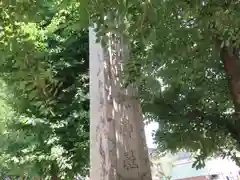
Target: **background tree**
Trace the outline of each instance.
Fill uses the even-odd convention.
[[[158,152],[152,152],[150,156],[152,171],[152,176],[158,179],[162,179],[169,180],[171,179],[171,175],[170,177],[173,168],[174,168],[176,160],[176,157],[175,157],[171,155],[166,156],[162,157]]]
[[[6,83],[8,96],[4,99],[8,106],[12,108],[13,114],[12,119],[7,124],[7,130],[6,139],[3,138],[5,145],[1,153],[6,155],[8,165],[5,169],[6,174],[22,175],[23,172],[31,176],[37,175],[43,178],[60,179],[71,179],[78,174],[85,175],[87,172],[89,157],[89,117],[88,113],[89,109],[88,84],[88,31],[80,26],[74,26],[74,22],[81,21],[77,12],[81,9],[78,3],[73,1],[68,3],[56,1],[50,1],[26,2],[20,1],[15,4],[9,4],[13,2],[4,2],[1,4],[2,14],[1,54],[1,71],[0,78]]]

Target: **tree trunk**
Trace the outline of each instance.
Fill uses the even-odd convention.
[[[57,173],[58,175],[57,167],[55,163],[52,163],[51,168],[51,180],[58,180],[58,178]]]
[[[137,97],[137,91],[133,86],[125,88],[123,87],[121,74],[123,70],[123,64],[126,60],[127,53],[126,52],[125,44],[121,38],[115,35],[109,36],[108,48],[104,48],[99,44],[95,42],[96,36],[92,28],[90,31],[90,107],[91,141],[90,160],[91,164],[90,175],[90,180],[152,180],[149,160],[144,131],[144,127],[140,101]]]
[[[227,128],[233,138],[237,141],[239,146],[238,148],[240,149],[240,133],[239,129],[240,123],[240,68],[239,53],[239,49],[235,48],[236,49],[232,49],[227,47],[220,48],[220,52],[221,58],[224,64],[224,69],[228,77],[228,85],[232,96],[232,100],[234,105],[235,114],[234,121],[232,122],[226,122]]]
[[[50,178],[53,180],[57,180],[57,176],[54,175]]]
[[[235,110],[236,117],[240,120],[240,66],[238,56],[238,50],[236,49],[230,50],[230,48],[224,47],[222,48],[221,49],[221,57],[223,61],[224,65],[224,68],[227,75],[228,76],[229,88],[231,92]]]

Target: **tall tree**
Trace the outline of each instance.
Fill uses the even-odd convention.
[[[209,156],[217,153],[229,155],[237,161],[235,151],[240,149],[239,122],[239,72],[238,64],[239,54],[239,42],[240,24],[239,13],[240,5],[239,1],[219,1],[205,0],[193,1],[181,0],[175,1],[171,0],[163,1],[153,0],[140,2],[135,0],[125,1],[119,0],[106,3],[98,1],[92,1],[92,7],[97,9],[92,20],[98,22],[99,35],[103,36],[105,32],[111,30],[117,33],[123,34],[129,41],[131,55],[126,68],[125,76],[128,81],[132,81],[138,84],[141,91],[143,106],[146,117],[154,119],[159,122],[160,127],[156,135],[156,139],[161,150],[169,150],[176,151],[182,148],[195,152],[200,150],[195,164],[198,168],[204,165],[204,159]],[[120,18],[122,23],[117,23]]]

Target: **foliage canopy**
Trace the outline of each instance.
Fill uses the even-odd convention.
[[[89,132],[89,118],[88,75],[88,33],[86,28],[73,26],[77,22],[81,21],[78,13],[80,5],[74,1],[69,2],[51,1],[17,1],[15,4],[11,1],[4,1],[0,4],[2,16],[1,17],[2,27],[0,38],[1,61],[0,78],[5,82],[6,86],[4,93],[8,95],[4,103],[9,106],[13,115],[5,118],[12,119],[6,123],[6,138],[3,138],[5,145],[2,151],[6,162],[5,174],[21,175],[26,172],[30,177],[35,176],[41,176],[42,178],[63,179],[73,179],[73,177],[80,174],[84,175],[88,172]]]
[[[157,0],[139,1],[114,0],[64,1],[53,1],[18,1],[14,5],[9,1],[5,1],[1,4],[2,14],[1,18],[2,28],[0,49],[2,54],[1,58],[2,76],[9,86],[10,91],[14,93],[14,97],[19,96],[13,103],[18,112],[28,116],[32,114],[50,124],[56,124],[69,117],[69,113],[63,114],[59,112],[62,107],[60,103],[67,103],[66,99],[59,93],[58,88],[62,90],[70,86],[65,84],[67,78],[66,73],[69,69],[65,61],[73,63],[68,57],[74,53],[64,52],[65,56],[61,62],[64,44],[71,49],[72,45],[68,44],[67,37],[79,34],[80,28],[95,24],[99,38],[106,42],[107,32],[113,32],[123,37],[130,50],[130,58],[126,66],[124,74],[129,81],[134,82],[139,86],[145,115],[159,122],[160,128],[155,137],[161,150],[167,150],[176,151],[180,149],[186,149],[190,151],[200,150],[195,166],[201,167],[208,156],[217,153],[225,154],[226,150],[229,155],[237,160],[232,150],[239,150],[240,133],[238,129],[240,120],[239,114],[240,110],[239,89],[238,83],[240,79],[239,71],[240,17],[240,2],[236,0],[229,1],[207,0],[196,0],[192,1],[182,0],[175,1],[171,0],[161,1]],[[80,76],[81,88],[86,79],[85,76]],[[56,134],[56,130],[62,128],[50,128],[48,132]],[[65,139],[61,136],[61,143]]]

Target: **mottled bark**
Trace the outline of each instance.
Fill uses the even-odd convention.
[[[109,49],[104,49],[95,42],[95,35],[92,29],[90,29],[90,109],[90,115],[91,133],[90,142],[91,146],[90,155],[91,166],[90,175],[91,180],[99,179],[100,180],[151,180],[151,173],[147,149],[144,131],[144,127],[142,113],[139,99],[137,97],[137,91],[132,85],[127,88],[123,88],[121,73],[123,68],[122,64],[126,59],[126,49],[121,38],[113,35],[109,36]]]

